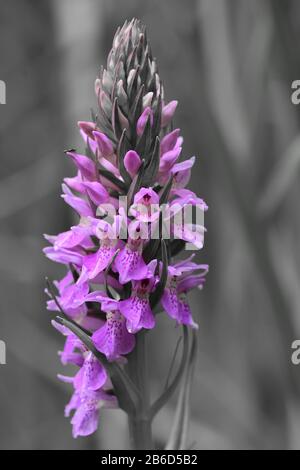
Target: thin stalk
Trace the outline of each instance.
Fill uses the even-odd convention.
[[[133,381],[139,390],[141,398],[139,406],[135,413],[129,415],[129,427],[132,449],[153,449],[152,431],[150,411],[150,399],[148,379],[147,354],[146,337],[146,332],[143,331],[136,335],[136,346],[133,352],[131,353],[128,364],[128,372],[132,381]]]

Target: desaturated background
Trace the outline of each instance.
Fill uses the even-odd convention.
[[[192,412],[189,439],[190,445],[200,449],[300,449],[300,368],[291,364],[291,342],[300,338],[299,179],[300,153],[300,108],[291,103],[291,82],[300,78],[300,3],[296,0],[109,0],[1,0],[0,5],[0,79],[7,83],[7,105],[0,105],[0,226],[0,338],[7,343],[7,365],[0,367],[0,449],[115,449],[128,447],[127,421],[121,411],[103,411],[99,433],[89,438],[72,440],[70,423],[62,414],[71,390],[56,379],[56,374],[64,372],[56,353],[64,341],[50,325],[51,314],[45,309],[44,280],[46,274],[55,279],[63,274],[62,269],[42,257],[43,233],[54,234],[66,229],[76,220],[59,196],[62,177],[75,173],[63,153],[64,148],[80,147],[76,121],[90,118],[90,107],[95,105],[93,90],[94,79],[109,50],[115,29],[127,18],[138,17],[146,23],[168,99],[180,99],[175,124],[181,127],[185,139],[184,156],[198,155],[190,187],[206,200],[210,208],[205,221],[208,229],[204,251],[198,255],[199,261],[209,262],[211,268],[204,291],[191,293],[194,315],[199,323],[200,349],[191,401]],[[178,332],[170,322],[164,319],[151,337],[150,366],[153,398],[163,388]],[[154,430],[158,445],[163,446],[172,423],[175,401],[171,402],[155,421]]]

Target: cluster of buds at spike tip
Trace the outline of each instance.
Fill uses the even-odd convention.
[[[45,236],[51,245],[43,250],[47,257],[66,266],[67,272],[63,279],[48,284],[46,291],[49,296],[48,309],[60,312],[53,324],[67,338],[60,356],[63,364],[74,364],[80,368],[74,377],[59,377],[73,385],[74,393],[66,409],[67,417],[72,412],[73,437],[88,435],[97,430],[100,407],[121,407],[130,413],[135,405],[135,390],[124,371],[124,366],[135,347],[137,335],[156,326],[156,311],[163,309],[170,318],[179,324],[197,328],[188,303],[187,294],[192,288],[203,286],[209,266],[195,263],[192,256],[176,262],[172,259],[184,248],[186,241],[202,248],[204,228],[195,233],[191,223],[178,230],[175,219],[176,211],[167,213],[171,229],[169,239],[149,237],[150,225],[162,226],[164,221],[160,210],[153,214],[149,207],[168,203],[170,207],[183,207],[187,204],[206,210],[206,204],[191,191],[186,189],[195,157],[179,162],[183,140],[178,129],[173,129],[173,117],[178,101],[165,102],[163,88],[147,38],[144,26],[138,20],[133,20],[117,30],[106,66],[94,83],[98,107],[90,122],[78,122],[86,151],[80,154],[75,150],[65,151],[76,166],[77,174],[64,180],[62,197],[79,215],[78,224],[55,236]],[[121,229],[129,225],[125,238],[120,236]],[[125,198],[127,202],[126,207],[119,202]]]

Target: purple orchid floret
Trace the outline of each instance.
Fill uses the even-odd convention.
[[[104,354],[109,361],[114,361],[119,359],[124,355],[126,355],[134,349],[135,343],[135,338],[133,334],[129,332],[126,326],[125,318],[117,308],[116,301],[111,299],[102,305],[102,309],[106,311],[106,321],[103,327],[102,327],[93,334],[92,339],[97,349]]]
[[[75,411],[71,421],[73,429],[73,437],[76,438],[79,436],[87,436],[95,432],[98,427],[100,408],[117,408],[117,401],[116,397],[101,389],[94,391],[88,391],[88,390],[81,394],[75,391],[70,401],[65,410],[65,416],[69,417],[71,412]]]
[[[142,163],[142,161],[138,153],[133,150],[129,150],[124,157],[124,164],[125,168],[129,175],[133,178],[137,174],[140,167]]]
[[[127,330],[132,333],[138,333],[142,328],[149,329],[155,328],[155,318],[150,305],[150,294],[153,290],[156,281],[154,277],[151,278],[148,278],[138,281],[133,282],[131,297],[125,300],[119,301],[119,310],[127,320],[126,323]]]
[[[66,417],[75,412],[71,420],[74,437],[89,435],[97,429],[100,407],[118,407],[117,391],[110,380],[109,365],[118,361],[118,367],[123,366],[136,346],[137,336],[156,327],[156,313],[163,308],[168,316],[178,324],[197,328],[186,296],[191,289],[203,287],[208,269],[206,264],[196,264],[191,257],[175,263],[174,258],[188,243],[200,250],[203,246],[205,229],[203,224],[188,220],[182,226],[177,215],[188,205],[206,212],[207,204],[187,188],[196,158],[181,159],[183,140],[179,129],[173,127],[173,119],[178,101],[165,102],[163,87],[143,27],[139,21],[133,19],[117,31],[106,67],[94,83],[98,108],[91,121],[80,121],[78,124],[85,151],[67,150],[66,155],[75,165],[75,176],[64,178],[62,199],[78,214],[78,224],[55,236],[44,236],[51,245],[45,248],[44,253],[51,260],[66,266],[67,274],[45,291],[50,297],[47,307],[72,322],[69,327],[54,320],[53,325],[65,338],[65,346],[59,354],[62,364],[72,364],[79,368],[74,377],[58,376],[62,381],[72,384],[74,391],[70,402],[66,408]],[[160,227],[169,223],[169,238],[164,239]],[[81,331],[81,339],[71,330],[74,325]],[[158,237],[152,237],[153,232],[158,232]]]
[[[168,276],[166,286],[161,301],[163,307],[171,318],[175,319],[178,323],[188,325],[194,328],[198,328],[198,325],[193,320],[191,311],[187,299],[187,292],[195,287],[202,288],[205,282],[205,277],[208,271],[208,265],[204,264],[198,265],[191,261],[192,257],[187,260],[168,267]],[[195,274],[195,271],[200,271],[200,274]]]
[[[72,411],[76,411],[71,421],[73,428],[73,437],[86,436],[94,432],[98,428],[99,412],[100,408],[106,407],[113,408],[117,407],[117,399],[111,392],[112,386],[107,373],[105,369],[101,363],[69,329],[53,321],[53,326],[65,336],[66,340],[64,349],[60,354],[61,360],[63,364],[73,364],[79,367],[78,372],[72,377],[57,375],[62,382],[73,384],[74,391],[70,403],[66,406],[65,415],[69,416]],[[99,328],[99,320],[96,327]]]
[[[144,278],[147,274],[147,267],[142,255],[143,251],[144,243],[144,239],[137,237],[131,238],[129,234],[129,236],[126,244],[118,254],[115,260],[114,266],[119,274],[119,281],[121,284],[125,284],[133,280],[136,281]],[[135,232],[139,229],[140,225],[137,221]]]
[[[142,188],[135,194],[133,203],[130,209],[130,214],[134,216],[137,221],[144,222],[153,222],[158,219],[159,215],[159,197],[157,193],[151,188]]]

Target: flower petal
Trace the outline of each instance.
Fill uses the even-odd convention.
[[[141,165],[141,159],[137,152],[133,150],[129,150],[126,154],[124,158],[124,164],[125,168],[131,177],[134,177],[137,173]]]
[[[107,375],[105,370],[103,366],[95,356],[90,352],[89,352],[80,370],[79,370],[74,378],[74,385],[75,389],[79,391],[86,390],[96,390],[101,388],[105,383],[107,379]]]
[[[132,297],[132,298],[125,300],[119,302],[119,308],[121,312],[127,320],[126,325],[127,328],[130,333],[136,333],[143,328],[150,329],[154,328],[155,324],[155,319],[150,306],[148,298],[141,298],[137,296]]]
[[[107,321],[104,326],[93,334],[92,339],[97,349],[104,354],[105,354],[108,360],[113,361],[119,359],[123,355],[125,355],[132,351],[135,345],[135,337],[127,331],[124,317],[120,315],[117,311],[111,312],[107,315]]]
[[[96,168],[95,164],[91,159],[84,155],[82,155],[72,151],[66,152],[66,154],[69,155],[83,176],[89,180],[94,180],[96,176]]]
[[[133,251],[126,245],[120,252],[117,256],[114,265],[117,270],[119,274],[119,283],[124,284],[132,280],[137,280],[144,279],[147,275],[147,267],[144,261],[143,261],[141,253],[138,251]]]
[[[163,107],[162,112],[162,121],[161,126],[164,127],[168,125],[172,119],[175,113],[178,103],[178,102],[179,101],[173,100]]]

